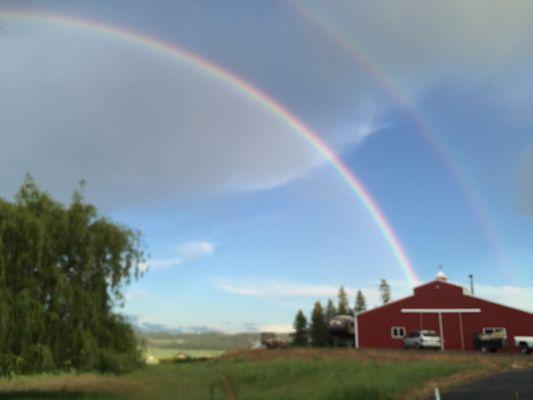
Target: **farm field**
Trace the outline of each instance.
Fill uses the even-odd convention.
[[[219,357],[226,352],[223,350],[212,350],[190,349],[177,349],[169,348],[151,347],[147,347],[145,353],[147,357],[151,356],[159,360],[169,360],[179,356],[184,355],[193,358],[210,358]]]
[[[34,376],[0,380],[0,398],[5,399],[131,399],[269,399],[293,400],[298,399],[325,400],[350,399],[424,399],[430,394],[436,384],[443,388],[509,369],[533,365],[533,358],[520,356],[388,351],[354,351],[335,349],[313,350],[309,349],[291,350],[284,351],[241,351],[229,353],[210,361],[185,363],[166,363],[147,367],[134,373],[120,377],[85,374],[76,376],[67,374]]]

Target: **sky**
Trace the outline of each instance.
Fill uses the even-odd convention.
[[[238,1],[184,1],[94,0],[89,2],[0,0],[0,197],[11,200],[27,171],[55,198],[66,203],[80,178],[87,180],[86,198],[113,220],[142,231],[148,254],[144,276],[126,289],[126,305],[119,310],[145,329],[230,332],[289,329],[298,308],[310,312],[313,302],[335,298],[340,285],[346,286],[352,303],[357,290],[362,290],[370,307],[379,305],[378,280],[385,278],[391,283],[393,299],[409,295],[414,284],[434,279],[440,265],[452,282],[467,286],[469,273],[475,275],[476,295],[533,312],[533,52],[533,7],[529,1],[500,2],[486,7],[483,1]]]

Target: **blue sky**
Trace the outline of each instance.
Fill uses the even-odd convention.
[[[411,288],[406,276],[367,210],[324,156],[267,109],[214,77],[144,46],[92,31],[64,25],[0,17],[0,130],[0,196],[11,198],[26,171],[31,171],[44,188],[64,201],[80,177],[88,180],[87,197],[113,219],[142,230],[149,251],[148,272],[128,289],[124,312],[142,323],[192,330],[207,328],[230,332],[259,329],[288,329],[298,308],[309,310],[314,300],[332,298],[341,284],[349,288],[351,299],[360,287],[371,305],[376,305],[379,278],[390,280],[395,298],[409,294]],[[497,5],[486,11],[481,2],[444,2],[430,5],[423,1],[330,2],[200,1],[154,1],[31,2],[2,0],[0,10],[23,9],[39,13],[51,12],[121,27],[186,48],[227,69],[278,101],[319,134],[360,179],[395,229],[421,281],[433,278],[440,263],[452,281],[466,285],[469,272],[475,274],[478,295],[530,310],[533,306],[533,123],[533,57],[533,10],[527,2]],[[302,9],[334,29],[344,42],[356,48],[377,68],[428,127],[426,133],[374,76],[318,25],[304,15]],[[446,164],[425,137],[428,128],[439,141],[453,167]]]

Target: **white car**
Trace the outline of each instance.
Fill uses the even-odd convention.
[[[419,330],[411,332],[407,337],[403,338],[403,344],[405,349],[411,348],[420,349],[429,348],[437,350],[441,349],[441,339],[439,335],[434,331],[428,330]]]
[[[515,346],[520,348],[521,353],[526,354],[530,354],[533,350],[533,336],[515,336],[514,339]]]

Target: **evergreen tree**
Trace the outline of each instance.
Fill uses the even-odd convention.
[[[331,299],[329,299],[326,307],[325,316],[326,322],[329,323],[334,316],[337,315],[337,311],[333,302]]]
[[[390,287],[386,279],[381,279],[380,285],[379,287],[381,299],[383,304],[387,304],[390,301],[391,297],[391,292]]]
[[[323,347],[327,345],[328,341],[328,328],[324,316],[323,308],[318,300],[314,306],[311,318],[310,334],[311,344],[314,347]]]
[[[307,324],[307,319],[304,314],[302,310],[299,310],[295,318],[293,325],[295,331],[292,336],[292,345],[295,346],[301,346],[299,347],[307,346],[309,341],[309,334]]]
[[[17,194],[14,202],[0,201],[0,374],[33,373],[60,369],[93,370],[123,372],[141,364],[142,359],[133,329],[113,309],[124,300],[122,290],[131,278],[140,275],[138,267],[143,258],[139,234],[100,216],[94,206],[84,202],[80,191],[75,191],[70,206],[64,206],[39,189],[32,178],[28,176]]]
[[[358,313],[362,311],[366,310],[366,301],[365,297],[361,291],[362,290],[358,290],[356,296],[355,303],[355,307],[354,309],[355,313]]]
[[[338,314],[341,315],[349,314],[349,308],[348,297],[345,290],[343,286],[341,286],[339,290],[338,297]]]

